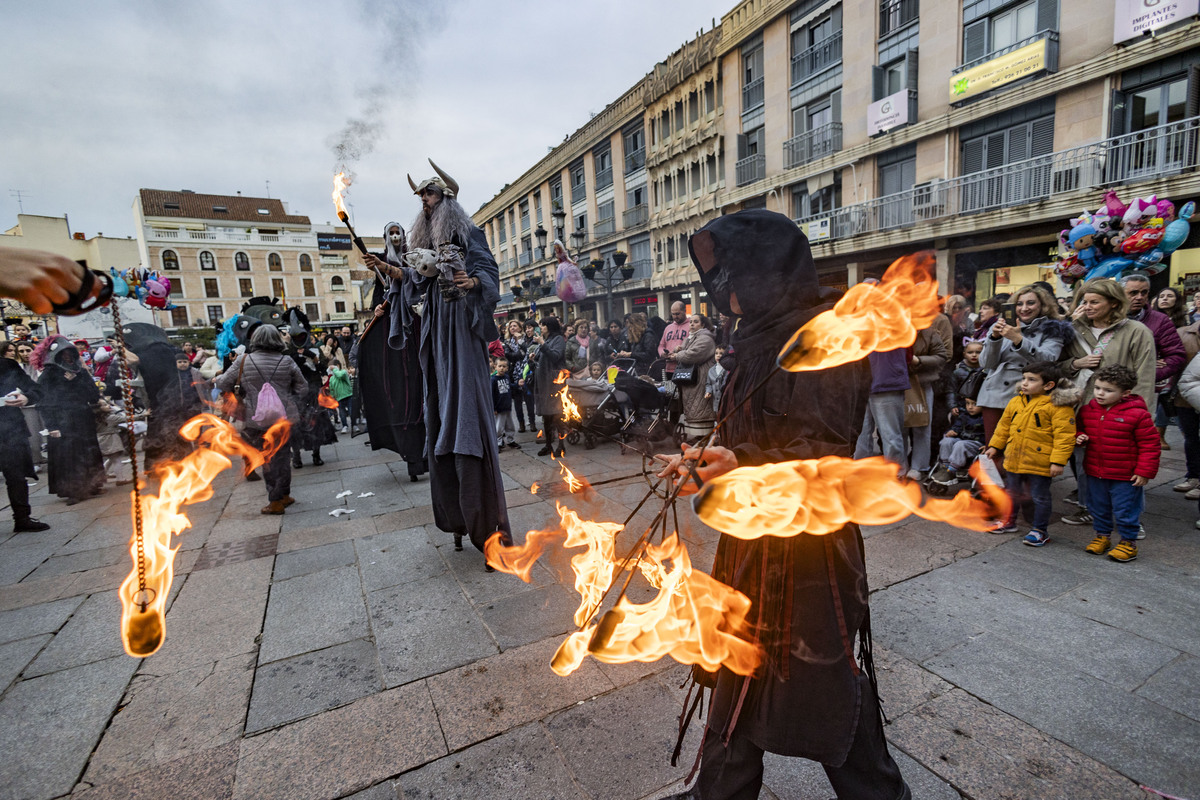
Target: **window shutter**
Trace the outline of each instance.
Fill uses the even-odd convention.
[[[1031,125],[1030,150],[1028,157],[1037,157],[1052,154],[1054,147],[1054,117],[1048,117],[1032,121]]]
[[[964,47],[963,64],[968,63],[984,57],[987,53],[987,31],[988,19],[983,19],[964,27]]]
[[[909,49],[906,54],[905,59],[905,85],[908,90],[916,91],[918,87],[918,49]],[[910,120],[911,123],[916,120]]]
[[[838,89],[831,93],[830,97],[831,103],[831,113],[833,122],[838,123],[842,122],[842,111],[841,104],[842,90]]]
[[[840,4],[833,9],[831,16],[833,34],[842,31],[843,21],[843,6]]]
[[[962,143],[962,167],[961,172],[965,175],[978,172],[983,169],[984,147],[985,138],[981,137],[975,139],[969,140]]]
[[[991,134],[985,138],[984,168],[990,169],[1003,166],[1005,162],[1005,142],[1008,137],[1009,131],[1003,131]]]
[[[1010,164],[1025,160],[1030,157],[1031,140],[1031,125],[1025,124],[1009,129],[1008,134],[1008,151],[1003,163]]]
[[[797,136],[808,131],[808,119],[807,106],[801,106],[793,110],[793,135]]]
[[[1188,73],[1187,99],[1185,109],[1185,114],[1188,118],[1200,115],[1200,65],[1193,64],[1189,66]]]
[[[1058,31],[1059,0],[1038,0],[1037,19],[1037,31],[1053,30]]]
[[[1110,128],[1109,135],[1113,137],[1124,135],[1127,131],[1126,115],[1127,103],[1127,94],[1119,90],[1113,90],[1112,94],[1110,114]]]
[[[883,98],[886,92],[886,74],[882,67],[877,65],[872,67],[872,100],[877,101]]]
[[[737,134],[737,143],[738,159],[740,160],[746,158],[748,145],[746,134]]]

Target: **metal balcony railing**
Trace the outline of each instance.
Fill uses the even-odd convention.
[[[648,222],[648,205],[643,203],[632,207],[623,212],[623,224],[625,228],[629,228]]]
[[[1059,32],[1052,30],[1044,30],[1036,33],[1007,47],[988,53],[981,57],[965,63],[952,69],[952,75],[957,74],[1017,50],[1028,45],[1043,39],[1048,39],[1045,62],[1047,72],[1057,72]]]
[[[743,102],[742,107],[743,113],[750,110],[758,107],[764,105],[764,78],[759,78],[747,84],[743,88]]]
[[[916,186],[909,190],[795,220],[799,224],[829,219],[830,240],[915,225],[927,221],[1018,206],[1046,200],[1054,195],[1093,189],[1196,171],[1200,166],[1200,115],[1157,127],[946,180]]]
[[[593,234],[595,238],[599,238],[603,236],[612,235],[615,231],[615,217],[610,217],[598,220],[593,227]]]
[[[626,266],[634,266],[634,272],[631,280],[635,281],[637,280],[650,278],[652,273],[652,259],[641,259],[630,262]]]
[[[628,174],[645,167],[645,149],[643,148],[630,152],[625,155],[625,173]]]
[[[791,81],[794,86],[831,68],[841,63],[843,38],[842,30],[791,57]]]
[[[517,262],[519,266],[523,267],[528,266],[531,262],[531,253],[528,251],[523,251],[518,254]]]
[[[743,186],[765,178],[765,154],[756,154],[740,160],[735,164],[736,181],[737,186]]]
[[[597,172],[595,178],[596,191],[599,191],[612,185],[613,181],[613,172],[611,166]]]
[[[812,161],[842,150],[842,122],[831,122],[787,140],[784,144],[784,165],[789,169]]]
[[[919,0],[884,0],[880,7],[880,18],[879,33],[881,37],[906,25],[917,18],[919,13]]]
[[[580,203],[586,199],[586,183],[580,183],[571,185],[571,196],[572,204]]]

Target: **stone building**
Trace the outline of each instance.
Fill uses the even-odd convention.
[[[247,298],[269,295],[304,309],[314,324],[352,322],[360,302],[351,280],[352,259],[339,249],[343,238],[334,228],[313,226],[308,217],[290,214],[280,199],[200,194],[190,191],[140,190],[133,209],[142,264],[161,271],[173,280],[172,300],[176,306],[165,324],[174,327],[213,325],[238,312]]]
[[[579,233],[571,251],[609,265],[614,248],[626,249],[642,270],[617,288],[614,314],[680,299],[710,312],[687,257],[686,236],[716,215],[754,206],[786,213],[808,234],[823,284],[842,287],[881,273],[895,257],[923,248],[936,251],[940,284],[978,300],[1037,279],[1050,279],[1057,234],[1071,217],[1096,208],[1104,191],[1114,188],[1124,200],[1156,194],[1177,202],[1200,198],[1200,28],[1197,0],[1161,5],[1148,0],[858,0],[743,0],[715,27],[685,45],[480,209],[475,215],[497,254],[506,290],[552,266],[531,243],[527,208],[550,214],[565,185],[570,188],[565,234]],[[645,144],[647,222],[631,212],[629,163],[623,183],[609,172],[639,135]],[[1200,289],[1200,234],[1195,231],[1154,282]],[[595,314],[604,289],[592,284],[592,296],[571,313]],[[529,304],[506,294],[505,314],[521,314]],[[651,268],[632,251],[648,238]]]

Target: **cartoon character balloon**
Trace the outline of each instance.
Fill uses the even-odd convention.
[[[1055,270],[1065,284],[1070,285],[1081,279],[1114,278],[1134,269],[1153,275],[1166,268],[1165,257],[1184,244],[1190,232],[1190,220],[1195,211],[1195,202],[1189,201],[1177,209],[1172,201],[1152,195],[1135,199],[1128,205],[1123,204],[1114,189],[1103,194],[1103,203],[1094,214],[1087,211],[1069,221],[1070,227],[1058,234],[1059,254]]]

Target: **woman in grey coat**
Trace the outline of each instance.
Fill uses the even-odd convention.
[[[1007,404],[1018,392],[1024,367],[1034,363],[1058,361],[1065,345],[1075,338],[1070,323],[1061,319],[1055,298],[1041,287],[1031,285],[1020,288],[1015,295],[1017,325],[1009,325],[1002,318],[994,324],[985,338],[980,363],[987,374],[976,401],[983,414],[986,444],[990,440]]]
[[[288,420],[294,424],[299,418],[299,410],[295,399],[307,393],[308,385],[296,362],[284,353],[285,345],[278,329],[271,324],[262,324],[255,329],[250,339],[250,352],[237,358],[213,384],[222,392],[231,392],[236,384],[240,384],[245,393],[245,428],[242,435],[251,445],[261,449],[264,445],[263,436],[273,422],[254,421],[262,388],[269,383],[284,407]],[[290,493],[292,458],[289,438],[262,468],[270,503],[260,511],[264,514],[283,514],[286,507],[295,502]]]
[[[561,371],[566,367],[567,344],[562,332],[561,322],[555,317],[551,316],[542,320],[543,335],[535,335],[533,341],[538,345],[536,353],[532,357],[535,373],[535,411],[543,420],[544,447],[537,454],[543,456],[553,454],[560,457],[564,454],[564,448],[556,433],[556,419],[562,412],[561,399],[557,396],[565,387],[565,383],[555,383]]]

